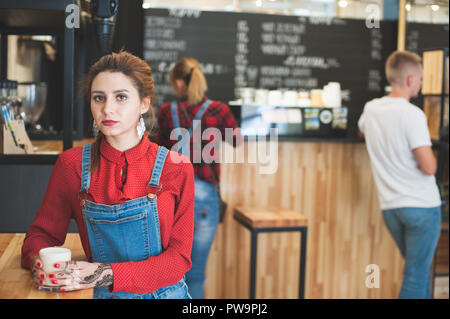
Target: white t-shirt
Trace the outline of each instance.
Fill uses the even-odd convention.
[[[413,153],[413,149],[422,146],[432,146],[428,129],[426,116],[421,109],[402,98],[383,97],[375,99],[366,103],[364,110],[358,122],[359,129],[365,135],[366,145],[371,161],[371,166],[378,192],[381,210],[405,207],[435,207],[441,205],[441,200],[435,177],[422,173],[419,167],[418,162]]]

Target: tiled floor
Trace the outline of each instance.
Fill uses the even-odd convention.
[[[434,298],[437,299],[449,299],[449,277],[447,276],[445,277],[436,277],[435,279],[435,283]]]

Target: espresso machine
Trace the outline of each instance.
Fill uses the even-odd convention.
[[[36,140],[60,140],[62,135],[62,101],[63,81],[61,73],[63,53],[64,48],[61,33],[55,32],[54,34],[38,35],[20,35],[17,39],[16,55],[9,58],[10,62],[18,63],[20,68],[28,68],[29,73],[25,81],[19,81],[17,85],[18,96],[21,100],[21,107],[15,109],[14,118],[22,120],[30,137]],[[86,109],[82,89],[82,83],[89,66],[100,57],[111,52],[119,5],[118,0],[80,0],[75,3],[79,9],[79,28],[75,29],[75,38],[74,67],[75,71],[74,122],[74,139],[81,139],[89,133],[86,129],[90,112]]]

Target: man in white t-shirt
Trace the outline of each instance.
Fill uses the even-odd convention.
[[[432,151],[426,116],[422,110],[409,102],[410,98],[417,96],[421,87],[422,77],[421,58],[416,54],[406,51],[396,51],[390,55],[386,63],[386,77],[392,88],[390,95],[367,102],[358,123],[361,135],[365,137],[366,145],[370,157],[372,170],[385,223],[405,259],[402,286],[398,298],[430,298],[430,268],[439,237],[441,225],[441,199],[434,175],[436,171],[436,160]]]

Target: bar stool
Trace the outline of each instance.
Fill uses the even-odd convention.
[[[255,299],[256,277],[257,245],[258,233],[263,232],[286,232],[299,231],[301,235],[300,268],[299,285],[299,299],[304,299],[305,274],[306,256],[307,232],[307,224],[308,222],[306,217],[296,212],[284,209],[269,208],[247,207],[239,206],[234,208],[234,219],[243,226],[251,231],[251,246],[250,269],[250,299]]]

